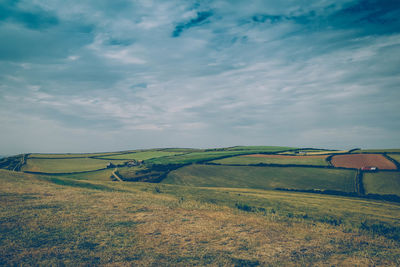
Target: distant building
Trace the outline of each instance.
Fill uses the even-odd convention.
[[[109,168],[114,168],[115,166],[113,163],[109,162],[106,167]]]
[[[377,171],[377,167],[371,166],[365,166],[367,167],[362,167],[361,170],[364,171]]]
[[[138,166],[137,161],[133,160],[126,162],[126,166],[130,167],[137,166],[137,164]]]

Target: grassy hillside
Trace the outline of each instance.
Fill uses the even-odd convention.
[[[288,156],[280,157],[277,155],[272,155],[269,157],[261,157],[243,156],[231,157],[213,161],[213,163],[224,164],[239,164],[241,165],[258,164],[262,163],[267,164],[286,164],[309,165],[314,165],[327,166],[330,164],[325,160],[326,156]]]
[[[400,246],[399,242],[400,208],[397,204],[349,198],[308,194],[247,189],[232,189],[220,188],[210,189],[160,184],[107,182],[101,181],[81,181],[59,177],[53,178],[0,170],[0,265],[46,265],[91,266],[95,265],[186,266],[198,265],[233,266],[279,265],[284,266],[300,265],[331,266],[357,265],[394,266],[399,265]]]
[[[363,178],[364,186],[366,193],[377,194],[394,194],[400,196],[400,172],[379,172],[377,173],[365,173]]]
[[[95,170],[105,168],[108,162],[109,161],[98,159],[87,158],[55,159],[45,159],[29,158],[26,164],[22,168],[23,171],[44,172],[53,173],[77,172]],[[125,161],[113,161],[114,164],[121,164]]]
[[[227,166],[201,165],[190,165],[171,172],[162,183],[192,186],[213,187],[229,187],[244,188],[267,189],[282,188],[310,190],[308,189],[334,190],[348,192],[354,192],[355,188],[354,180],[355,176],[355,171],[349,170],[341,170],[314,168],[304,168],[290,167],[286,168],[272,167]]]
[[[202,152],[196,152],[179,155],[152,159],[146,162],[149,164],[163,164],[161,165],[170,164],[187,164],[208,161],[225,157],[235,156],[240,155],[262,153],[271,153],[281,151],[288,149],[287,147],[240,147],[235,150],[234,148],[221,149],[215,150],[210,150]]]

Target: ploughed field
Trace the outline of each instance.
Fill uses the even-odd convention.
[[[331,160],[332,164],[336,167],[355,168],[359,169],[363,167],[376,167],[383,170],[394,170],[397,168],[395,164],[380,154],[346,154],[344,155],[337,155],[333,156]]]

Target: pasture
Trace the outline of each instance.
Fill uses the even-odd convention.
[[[161,157],[179,155],[179,154],[183,154],[183,152],[178,152],[158,151],[142,151],[140,152],[128,153],[116,155],[107,156],[101,157],[97,157],[100,159],[109,159],[118,160],[120,159],[125,160],[148,160],[148,159]]]
[[[114,155],[118,155],[126,153],[130,153],[128,152],[105,152],[101,153],[52,153],[54,154],[48,153],[35,153],[29,154],[29,158],[51,158],[49,159],[58,158],[76,158],[93,157],[110,156]]]
[[[376,173],[364,173],[363,182],[366,193],[375,194],[381,194],[383,195],[388,194],[392,194],[400,196],[400,172],[378,172]]]
[[[224,164],[237,164],[241,165],[260,164],[283,164],[306,165],[312,165],[327,166],[330,164],[325,160],[327,156],[296,156],[276,155],[272,155],[254,154],[252,155],[248,155],[233,157],[226,158],[218,160],[212,161],[213,163]]]
[[[57,159],[48,159],[28,158],[26,164],[22,168],[23,171],[41,172],[48,173],[58,173],[75,172],[90,171],[99,169],[106,168],[108,161],[99,159],[87,158],[79,158]],[[114,164],[123,164],[125,161],[113,161]]]
[[[363,149],[359,150],[356,150],[351,153],[391,153],[395,152],[396,153],[400,153],[400,149]]]
[[[317,168],[293,167],[263,167],[241,166],[205,165],[190,165],[170,172],[167,177],[161,183],[201,187],[222,187],[243,188],[266,189],[273,189],[278,188],[308,190],[333,190],[345,192],[355,192],[355,171]]]
[[[389,157],[393,159],[399,163],[400,163],[400,154],[388,154]]]
[[[146,162],[149,164],[156,164],[160,165],[173,164],[188,164],[209,161],[226,157],[241,155],[251,154],[258,153],[275,153],[289,148],[287,147],[261,147],[237,147],[222,149],[209,150],[202,152],[196,152],[179,155],[151,159]]]

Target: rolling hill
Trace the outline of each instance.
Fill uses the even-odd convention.
[[[400,169],[390,170],[365,171],[351,167],[335,167],[329,160],[335,155],[357,154],[354,150],[350,152],[304,148],[259,146],[261,147],[236,147],[212,149],[183,149],[177,148],[77,154],[26,154],[0,159],[0,265],[147,265],[187,266],[196,265],[246,266],[285,265],[356,265],[399,266],[400,240]],[[399,167],[397,150],[361,150],[363,154],[382,154]]]

